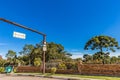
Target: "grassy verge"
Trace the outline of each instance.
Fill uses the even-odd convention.
[[[69,77],[76,78],[84,78],[95,79],[108,80],[120,80],[120,77],[115,77],[101,76],[93,76],[81,75],[67,74],[56,74],[52,75],[49,73],[44,74],[44,75],[41,73],[15,73],[18,74],[26,74],[37,75],[50,76],[54,76],[58,77],[56,76],[60,77],[71,78]]]
[[[93,76],[81,75],[75,75],[63,74],[56,74],[53,76],[59,76],[68,77],[72,77],[81,78],[85,78],[96,79],[109,80],[120,80],[120,77],[114,77],[102,76]]]

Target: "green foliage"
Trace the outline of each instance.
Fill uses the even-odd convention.
[[[23,48],[23,49],[20,53],[19,51],[20,55],[29,55],[30,53],[30,51],[31,53],[34,48],[35,47],[31,44],[26,44]]]
[[[52,67],[51,69],[51,73],[52,75],[55,74],[55,73],[57,69],[56,67]]]
[[[7,55],[6,53],[7,61],[5,64],[9,65],[10,64],[15,65],[16,64],[16,60],[17,56],[16,57],[16,52],[15,52],[12,50],[8,50],[8,51]]]
[[[18,56],[16,56],[16,52],[15,52],[11,50],[9,50],[7,54],[6,53],[6,57],[9,59],[7,59],[7,63],[8,65],[12,63],[13,64],[17,66],[19,64],[24,65],[39,66],[41,63],[42,62],[40,61],[44,59],[43,58],[42,44],[41,43],[39,44],[34,45],[30,44],[26,44],[20,52],[19,51],[20,55]],[[66,52],[65,50],[64,52],[64,48],[61,44],[57,44],[53,42],[49,42],[51,43],[47,43],[47,49],[45,57],[45,61],[48,62],[51,60],[59,60],[57,59],[64,61],[70,61],[71,59],[70,55],[71,56],[72,56],[71,54]],[[40,58],[41,59],[41,60],[37,60],[36,59],[36,58]]]
[[[118,63],[118,58],[114,56],[112,56],[110,60],[111,60],[111,64],[115,64]]]
[[[101,52],[98,52],[92,55],[88,55],[88,54],[86,54],[84,55],[84,59],[83,60],[84,63],[91,63],[91,64],[101,64],[104,63],[104,64],[120,64],[120,56],[116,57],[116,56],[112,56],[112,57],[110,57],[109,53],[101,53]],[[91,56],[91,58],[87,58]],[[87,57],[87,56],[89,56]],[[91,59],[92,58],[92,59]]]
[[[96,36],[92,38],[86,43],[86,44],[84,48],[86,50],[90,49],[93,50],[98,50],[99,48],[100,52],[103,52],[103,49],[107,51],[109,50],[115,52],[115,48],[119,49],[117,48],[119,48],[118,43],[115,38],[114,38],[107,36]]]
[[[99,63],[109,64],[110,62],[110,58],[109,53],[98,52],[94,54],[93,57],[94,63]],[[97,62],[95,62],[95,61],[96,61]]]
[[[16,54],[17,53],[12,50],[9,50],[7,54],[6,55],[7,58],[13,59],[15,56]]]
[[[34,62],[30,62],[35,60],[33,59],[34,57],[32,54],[33,58],[31,58],[31,53],[33,52],[34,46],[31,44],[26,44],[23,48],[23,50],[19,52],[21,56],[22,54],[23,58],[23,62],[24,60],[26,64],[29,65]],[[26,57],[26,58],[25,59],[25,57]]]
[[[58,68],[59,69],[63,69],[63,70],[67,69],[67,66],[63,63],[59,63]]]
[[[35,57],[36,58],[38,58],[42,59],[42,53],[43,53],[41,49],[43,48],[39,46],[35,46],[31,53],[30,54],[30,61],[33,66],[34,64]]]
[[[46,58],[47,63],[48,61],[54,59],[52,60],[58,59],[65,60],[69,58],[70,58],[71,55],[65,51],[64,52],[64,48],[61,44],[57,44],[53,42],[49,43],[47,43],[47,47]]]
[[[93,60],[96,61],[94,60],[99,61],[101,61],[102,58],[102,60],[103,65],[105,63],[109,63],[110,61],[109,53],[108,50],[113,51],[111,52],[115,52],[115,49],[119,49],[120,48],[117,41],[115,40],[117,39],[107,36],[96,36],[92,38],[91,38],[85,45],[84,49],[87,50],[89,49],[94,50],[99,50],[99,52],[95,53],[93,56]],[[86,60],[90,60],[90,56],[89,55],[85,55],[83,56]],[[103,53],[106,52],[108,53]]]
[[[65,63],[67,68],[68,69],[72,69],[77,70],[77,62],[67,62]]]
[[[0,73],[1,73],[5,72],[5,68],[4,67],[0,67]]]
[[[0,66],[3,67],[5,65],[6,61],[7,60],[1,59],[0,60]]]
[[[42,65],[40,64],[42,63],[40,58],[35,58],[34,62],[34,66],[38,67],[38,66]]]
[[[76,61],[78,62],[83,60],[81,59],[83,58],[77,58],[73,60]]]
[[[91,63],[92,61],[92,56],[87,54],[84,54],[83,57],[84,58],[83,62],[87,63]]]
[[[13,72],[16,73],[17,71],[16,67],[15,69],[14,67]]]

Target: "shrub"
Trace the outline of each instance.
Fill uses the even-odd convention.
[[[72,69],[77,70],[77,63],[73,62],[67,62],[65,63],[67,68],[68,69]]]
[[[41,59],[39,58],[35,58],[34,62],[34,66],[38,67],[39,66],[41,65]]]
[[[13,72],[16,73],[17,71],[16,67],[15,69],[14,67]]]
[[[55,73],[57,69],[54,67],[52,67],[51,70],[51,74],[55,74]]]
[[[5,72],[5,68],[4,67],[0,67],[0,73],[1,73]]]
[[[60,63],[58,66],[58,69],[63,69],[63,70],[67,69],[66,65],[64,63]]]

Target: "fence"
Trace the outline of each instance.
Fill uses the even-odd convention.
[[[63,74],[76,74],[91,75],[99,75],[114,76],[120,76],[120,64],[78,64],[78,70],[69,69],[67,70],[63,70],[57,69],[56,73]],[[19,67],[18,66],[16,71],[19,72],[42,72],[42,68],[38,67],[23,66]],[[49,73],[51,72],[50,69],[46,69],[46,72]]]
[[[79,64],[78,69],[80,74],[91,75],[100,75],[113,76],[120,76],[120,65],[118,64]]]
[[[16,72],[41,72],[42,68],[41,70],[41,67],[37,67],[29,66],[21,66],[16,68]]]
[[[18,72],[40,72],[41,73],[42,72],[42,68],[38,67],[26,66],[19,66],[21,67],[17,67],[16,70]],[[78,70],[75,70],[71,69],[67,70],[57,69],[56,73],[63,74],[74,74],[78,73]],[[46,73],[50,73],[51,71],[51,69],[46,69]]]

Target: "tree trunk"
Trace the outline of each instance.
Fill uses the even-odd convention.
[[[100,47],[100,51],[102,56],[103,56],[102,63],[105,64],[105,58],[102,47]]]

